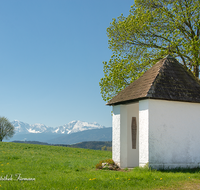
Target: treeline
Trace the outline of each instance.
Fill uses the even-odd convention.
[[[92,149],[97,150],[112,151],[112,142],[110,141],[90,141],[82,142],[70,145],[62,144],[50,144],[42,142],[36,141],[13,141],[14,143],[18,143],[35,144],[45,145],[56,146],[62,146],[75,148],[79,148]]]
[[[96,150],[107,150],[111,151],[112,149],[112,142],[110,141],[87,141],[85,142],[78,143],[71,145],[69,145],[70,147],[79,148],[93,149]]]
[[[11,142],[18,143],[22,143],[29,144],[33,144],[46,145],[52,145],[44,142],[34,141],[28,141],[24,140],[26,141],[13,141]]]

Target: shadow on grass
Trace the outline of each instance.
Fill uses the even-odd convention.
[[[181,173],[179,172],[184,173],[200,173],[200,168],[199,167],[197,168],[191,168],[193,169],[189,168],[182,168],[168,169],[161,169],[157,171],[159,171],[165,173],[170,173],[168,172],[173,173]]]
[[[144,167],[136,167],[132,170],[134,171],[145,172],[155,172],[159,171],[157,172],[168,173],[192,173],[190,174],[200,173],[200,167],[194,168],[182,168],[166,169],[154,169],[150,167],[146,166]]]

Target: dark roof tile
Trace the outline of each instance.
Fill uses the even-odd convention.
[[[200,85],[198,81],[174,58],[168,55],[167,57],[163,59],[158,62],[151,68],[143,74],[140,78],[136,80],[120,92],[107,103],[107,105],[111,105],[129,102],[134,101],[138,99],[149,98],[157,99],[174,100],[179,101],[196,102],[200,103]]]

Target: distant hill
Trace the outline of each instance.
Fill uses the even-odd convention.
[[[111,149],[112,145],[112,142],[110,141],[90,141],[88,142],[84,142],[78,143],[71,145],[69,145],[70,147],[79,148],[92,149],[97,150],[101,150],[103,146],[104,147],[110,147]]]
[[[53,144],[73,144],[86,141],[112,141],[112,128],[110,127],[111,128],[106,128],[98,129],[88,130],[84,131],[61,136],[45,141],[45,142]]]
[[[62,136],[62,134],[57,134],[47,133],[43,134],[45,133],[31,133],[27,134],[16,134],[10,139],[8,140],[11,141],[35,141],[46,142],[51,139],[55,139],[54,138]],[[5,141],[6,143],[6,140]]]
[[[63,134],[41,133],[20,134],[16,134],[10,141],[37,141],[50,144],[68,144],[68,145],[77,143],[81,142],[90,141],[112,141],[112,129],[111,127],[109,128],[103,128],[99,129],[87,130],[80,132],[69,134]]]
[[[8,140],[3,140],[7,142],[10,141],[37,141],[52,144],[72,144],[81,142],[86,141],[111,141],[112,139],[112,128],[107,128],[95,122],[93,123],[78,121],[72,121],[69,123],[62,126],[60,126],[56,128],[49,127],[42,124],[36,124],[32,125],[16,120],[11,123],[14,125],[15,129],[15,134],[12,138]]]
[[[95,149],[93,150],[103,150],[101,149],[107,150],[107,149],[111,150],[112,144],[112,142],[110,141],[89,141],[87,142],[83,142],[71,145],[61,144],[53,144],[53,147],[54,146],[62,146],[76,148]],[[52,145],[47,143],[36,141],[13,141],[14,143],[18,143],[33,144],[48,145]]]

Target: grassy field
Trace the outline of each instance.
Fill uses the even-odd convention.
[[[59,189],[102,189],[170,189],[200,189],[200,169],[192,170],[186,170],[160,171],[150,170],[146,168],[136,168],[130,171],[124,170],[118,171],[100,170],[96,170],[95,165],[102,160],[111,158],[111,151],[104,151],[84,149],[64,147],[60,147],[41,145],[8,143],[2,142],[0,145],[0,189],[14,190],[23,189],[29,190],[30,189],[48,190]]]

